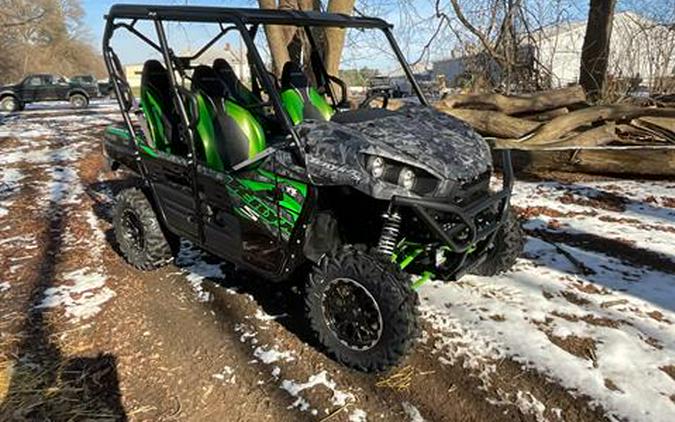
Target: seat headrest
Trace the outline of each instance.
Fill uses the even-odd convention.
[[[222,74],[229,76],[236,76],[234,70],[227,60],[222,58],[218,58],[214,60],[212,67],[217,73]]]
[[[192,90],[200,90],[210,97],[228,97],[230,93],[226,85],[218,75],[215,70],[208,66],[200,65],[194,69],[192,77]]]
[[[160,89],[161,90],[168,89],[170,85],[168,72],[164,66],[157,60],[149,60],[144,63],[142,74],[142,85],[146,85],[150,84]]]
[[[295,62],[289,61],[284,66],[282,72],[281,81],[282,89],[301,88],[299,89],[310,87],[309,81],[303,70],[300,65]]]

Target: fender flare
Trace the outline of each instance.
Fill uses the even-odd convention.
[[[70,90],[67,95],[67,99],[70,99],[72,96],[77,94],[82,95],[89,101],[90,100],[90,96],[87,94],[85,90],[79,89],[72,89],[74,90]]]
[[[4,91],[0,91],[0,100],[1,100],[6,97],[10,96],[15,98],[19,103],[23,102],[16,93],[16,92],[10,90],[6,90]]]

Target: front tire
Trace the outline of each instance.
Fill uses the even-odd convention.
[[[335,359],[346,366],[366,372],[383,371],[397,364],[405,356],[418,332],[417,294],[413,291],[409,278],[393,264],[350,247],[325,255],[311,273],[307,284],[305,301],[310,323],[320,342]]]
[[[3,98],[0,102],[0,107],[3,111],[7,112],[11,112],[18,111],[20,108],[20,103],[15,97],[9,96]]]
[[[85,96],[81,94],[74,94],[70,96],[69,101],[72,107],[76,109],[81,109],[86,108],[89,104],[89,99]]]
[[[489,250],[485,261],[472,272],[476,275],[485,276],[494,276],[509,270],[515,263],[517,259],[522,253],[524,245],[524,233],[516,215],[510,208],[503,225],[496,234],[492,248]]]
[[[164,233],[152,207],[145,194],[137,188],[131,188],[123,191],[118,195],[114,210],[113,223],[115,235],[120,251],[126,260],[133,266],[142,270],[151,270],[156,269],[170,262],[173,256],[172,251],[172,245],[177,242],[172,235]]]

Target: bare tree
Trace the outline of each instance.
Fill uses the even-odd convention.
[[[590,99],[596,100],[601,96],[607,76],[612,29],[613,17],[616,5],[616,0],[591,0],[588,17],[588,22],[582,52],[580,68],[580,83],[587,93]]]
[[[0,56],[4,58],[0,64],[0,82],[7,82],[19,79],[26,73],[37,72],[52,72],[67,75],[78,73],[93,73],[99,76],[104,74],[103,62],[92,45],[87,42],[88,33],[82,23],[83,11],[79,0],[0,0]]]

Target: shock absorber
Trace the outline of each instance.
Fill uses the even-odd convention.
[[[384,222],[377,248],[378,252],[383,254],[386,256],[391,256],[394,252],[398,242],[401,224],[401,217],[397,210],[389,210],[385,215],[383,215]]]

